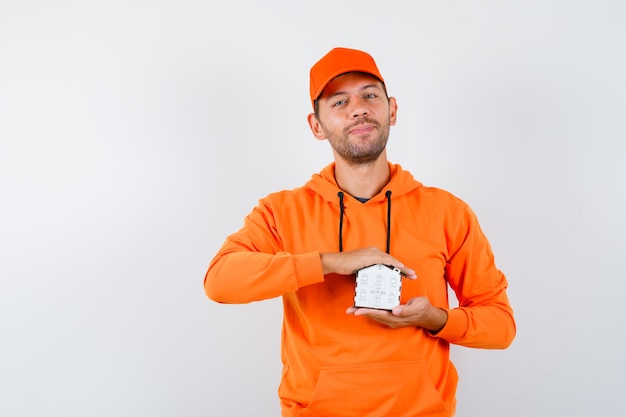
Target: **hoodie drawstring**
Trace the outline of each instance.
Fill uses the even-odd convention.
[[[386,253],[389,254],[390,252],[390,241],[391,219],[391,190],[387,190],[385,194],[387,201],[387,225],[386,248]],[[340,209],[339,232],[339,252],[343,252],[343,240],[342,236],[343,230],[344,204],[344,194],[341,190],[338,193]]]
[[[385,194],[387,199],[387,234],[386,249],[386,253],[389,254],[390,252],[390,239],[391,217],[391,194],[392,194],[391,190],[387,190]]]
[[[340,206],[340,211],[339,232],[339,252],[343,252],[342,231],[343,227],[344,207],[343,198],[344,200],[344,193],[340,191],[338,194]]]

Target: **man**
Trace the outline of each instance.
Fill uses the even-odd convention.
[[[228,237],[210,264],[204,283],[208,297],[221,303],[242,303],[282,296],[284,308],[282,350],[283,372],[279,392],[283,416],[399,417],[450,416],[455,414],[457,373],[449,358],[449,343],[480,348],[506,348],[515,336],[515,321],[506,293],[507,280],[495,266],[491,248],[469,206],[448,192],[422,185],[407,171],[387,160],[386,147],[390,127],[396,123],[397,103],[393,97],[388,97],[384,81],[373,58],[363,51],[335,47],[312,67],[310,74],[310,93],[314,112],[307,117],[314,138],[329,141],[335,160],[301,188],[274,193],[261,200],[247,217],[242,229]],[[355,272],[378,263],[399,269],[403,275],[400,304],[389,310],[355,307]],[[455,291],[460,306],[452,309],[448,306],[447,284]]]

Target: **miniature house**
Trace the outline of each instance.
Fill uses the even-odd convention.
[[[401,287],[402,283],[400,270],[396,268],[381,264],[375,264],[357,271],[354,305],[357,307],[370,308],[389,310],[400,304]]]

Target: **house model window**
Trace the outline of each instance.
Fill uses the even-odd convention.
[[[376,264],[357,271],[354,304],[357,307],[391,310],[396,306],[400,304],[401,288],[402,282],[400,269],[381,264]]]

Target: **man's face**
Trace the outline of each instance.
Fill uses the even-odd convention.
[[[397,106],[394,98],[387,98],[383,85],[377,78],[367,74],[359,73],[348,73],[338,76],[329,82],[318,100],[318,118],[310,114],[309,122],[314,135],[319,139],[328,139],[336,156],[341,158],[352,165],[368,164],[374,162],[384,150],[388,139],[390,126],[395,124]]]

